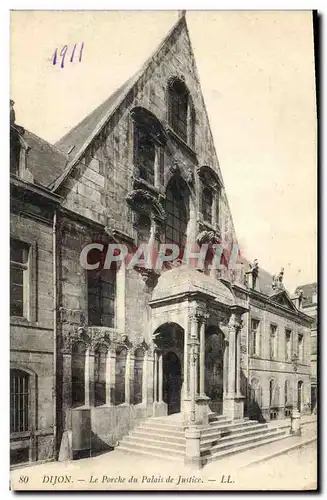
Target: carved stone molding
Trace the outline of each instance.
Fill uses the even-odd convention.
[[[156,221],[163,224],[166,218],[166,214],[162,204],[162,197],[157,198],[153,193],[151,193],[145,189],[134,189],[127,194],[126,199],[127,203],[132,210],[139,213],[143,213],[147,214]]]
[[[143,281],[148,288],[154,288],[156,285],[158,281],[160,275],[153,269],[151,268],[147,268],[138,266],[134,266],[134,270],[139,273]]]
[[[220,238],[220,234],[214,231],[206,230],[202,230],[197,236],[196,241],[198,245],[209,244],[219,244],[221,240]]]
[[[243,321],[239,317],[234,314],[232,314],[229,320],[228,324],[228,328],[229,332],[233,332],[237,331],[243,327]]]
[[[220,183],[218,175],[211,167],[205,165],[197,168],[197,172],[201,180],[205,185],[210,187],[217,191],[221,188]]]
[[[84,327],[74,327],[63,333],[62,341],[62,350],[71,354],[74,343],[82,343],[86,349],[91,346],[91,338],[88,336]]]

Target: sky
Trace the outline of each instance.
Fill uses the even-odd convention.
[[[186,17],[219,162],[241,251],[248,259],[257,258],[261,267],[274,274],[284,267],[284,283],[291,293],[298,285],[317,281],[317,195],[316,114],[312,20],[310,11],[188,11]],[[52,143],[59,139],[104,100],[136,71],[154,51],[177,19],[178,11],[17,11],[11,13],[11,97],[15,102],[16,122]],[[67,57],[63,68],[51,63],[55,49],[68,45],[70,52],[76,42],[75,63]],[[84,42],[81,62],[77,59],[82,42]]]

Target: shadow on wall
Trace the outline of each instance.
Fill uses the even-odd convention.
[[[241,393],[245,396],[244,411],[244,416],[252,420],[256,420],[262,423],[268,422],[264,416],[261,410],[262,400],[262,388],[260,384],[255,378],[252,386],[247,379],[242,369],[241,371]]]

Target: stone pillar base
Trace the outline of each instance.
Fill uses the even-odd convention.
[[[291,413],[291,425],[290,434],[294,436],[301,436],[301,416],[300,412],[297,409],[293,409]]]
[[[168,412],[168,407],[166,403],[162,401],[163,402],[153,402],[153,416],[156,417],[163,416],[167,416]]]
[[[185,453],[185,457],[184,462],[187,467],[194,469],[201,469],[202,465],[200,453],[200,430],[195,427],[190,427],[185,429],[185,438],[186,442]]]
[[[244,396],[237,394],[228,394],[223,396],[223,415],[233,420],[240,419],[244,418]]]
[[[205,395],[199,395],[195,397],[195,421],[196,422],[192,421],[191,406],[191,397],[185,397],[183,404],[183,421],[186,426],[191,425],[208,425],[209,421],[209,414],[210,410],[208,404],[210,398]]]

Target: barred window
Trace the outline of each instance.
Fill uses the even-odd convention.
[[[10,411],[11,409],[10,428],[10,432],[21,432],[29,430],[29,409],[30,397],[29,393],[30,387],[30,375],[21,370],[13,369],[10,372]]]
[[[16,239],[11,239],[10,244],[10,315],[13,316],[23,317],[27,318],[28,314],[28,283],[29,261],[29,245]]]
[[[113,269],[103,269],[97,270],[88,271],[88,321],[90,326],[101,326],[114,327],[115,323],[115,307],[116,285],[116,271]]]

